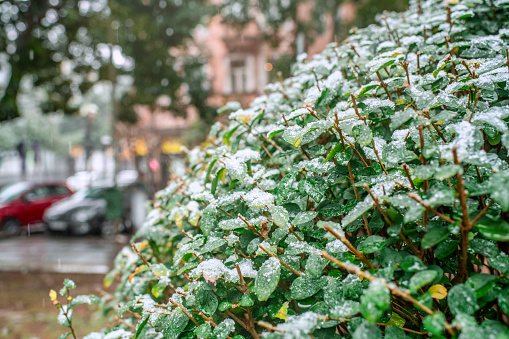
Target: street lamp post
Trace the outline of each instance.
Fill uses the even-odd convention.
[[[85,132],[84,142],[85,154],[85,163],[88,163],[89,158],[91,154],[93,146],[91,137],[92,125],[93,121],[98,113],[98,108],[95,104],[87,102],[81,105],[79,111],[80,115],[86,119]]]

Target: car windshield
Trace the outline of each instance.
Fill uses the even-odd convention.
[[[87,199],[92,199],[90,200],[98,199],[102,198],[105,188],[101,187],[89,187],[79,190],[72,195],[71,198],[72,199],[76,201],[81,201]]]
[[[25,182],[21,182],[19,183],[11,184],[6,186],[1,189],[0,190],[0,202],[8,202],[12,201],[16,199],[24,193],[30,188],[30,184]]]

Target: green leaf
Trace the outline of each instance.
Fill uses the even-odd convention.
[[[477,302],[477,298],[474,290],[470,287],[464,284],[457,284],[449,290],[447,298],[448,304],[451,311],[455,315],[462,313],[473,315],[478,308]]]
[[[339,152],[343,150],[343,148],[341,144],[339,143],[333,147],[327,156],[323,161],[323,163],[327,162],[328,161],[332,158]]]
[[[76,285],[74,281],[67,278],[66,278],[63,283],[63,284],[67,289],[71,290],[76,288]]]
[[[229,335],[235,328],[235,322],[231,319],[227,318],[217,325],[214,329],[211,336],[211,339],[226,339]]]
[[[375,280],[370,282],[369,288],[365,291],[361,298],[361,312],[364,318],[370,323],[374,323],[380,319],[386,310],[390,307],[391,303],[391,297],[390,292],[381,281]]]
[[[276,199],[278,203],[281,203],[287,200],[289,194],[293,189],[292,187],[298,172],[291,172],[284,176],[283,178],[280,182],[277,187]]]
[[[476,225],[477,228],[482,235],[487,238],[493,240],[500,242],[509,242],[509,223],[501,218],[494,218],[486,217],[479,221]]]
[[[217,298],[213,292],[209,290],[207,290],[203,287],[201,287],[196,294],[196,301],[197,309],[201,311],[208,316],[213,315],[217,308],[219,303]]]
[[[135,339],[139,338],[139,337],[143,330],[149,319],[149,315],[146,315],[140,323],[139,321],[137,328],[134,338]]]
[[[434,313],[425,317],[423,321],[424,326],[427,331],[434,335],[438,336],[442,335],[442,334],[445,329],[445,321],[446,323],[445,315],[441,312],[434,312]]]
[[[165,265],[160,263],[152,265],[150,267],[151,270],[157,277],[166,276],[168,275],[168,271]]]
[[[242,297],[240,301],[239,300],[239,305],[245,307],[249,307],[254,305],[254,301],[251,295],[246,293],[245,292]]]
[[[488,258],[488,264],[493,268],[499,271],[505,275],[509,275],[509,256],[502,252],[497,256],[492,258]]]
[[[214,166],[218,159],[214,159],[209,165],[207,169],[206,177],[205,178],[205,182],[206,184],[209,180],[209,178],[211,174],[211,172]]]
[[[372,235],[365,239],[362,243],[362,252],[366,254],[373,253],[374,253],[382,249],[385,245],[385,243],[386,239],[380,236],[376,235]]]
[[[292,225],[296,226],[302,224],[303,224],[314,219],[318,214],[318,212],[309,211],[305,211],[303,212],[299,212],[292,221]]]
[[[289,225],[289,216],[288,212],[284,207],[278,206],[270,206],[269,209],[270,212],[273,220],[275,224],[281,227],[285,227]]]
[[[228,145],[230,143],[230,139],[233,135],[235,132],[241,125],[240,124],[236,126],[223,134],[223,142]]]
[[[305,269],[306,275],[310,277],[311,278],[316,278],[320,277],[323,273],[323,271],[324,267],[328,264],[328,260],[324,258],[320,255],[316,253],[312,253],[306,262]]]
[[[267,300],[276,288],[279,281],[281,268],[280,262],[275,257],[271,257],[266,261],[265,261],[258,272],[257,276],[255,280],[253,292],[255,293],[260,301],[264,301]]]
[[[218,310],[221,312],[226,311],[224,310],[230,309],[233,305],[232,303],[225,301],[223,302],[221,302],[218,307]]]
[[[406,339],[408,338],[403,330],[395,326],[389,326],[385,327],[385,338],[390,339]]]
[[[315,294],[322,288],[327,284],[327,281],[321,277],[317,278],[313,278],[305,276],[301,276],[294,280],[290,289],[291,293],[291,297],[296,300],[301,300],[309,297]]]
[[[366,323],[362,323],[355,331],[352,336],[353,339],[382,339],[382,333],[378,327],[372,324]]]
[[[409,287],[411,291],[416,291],[422,287],[424,286],[432,283],[438,275],[438,272],[434,270],[425,270],[417,273],[413,275],[409,282]]]
[[[425,234],[421,242],[421,245],[423,249],[427,249],[432,247],[440,243],[445,240],[449,236],[449,232],[448,228],[439,226],[433,228]]]
[[[352,130],[354,135],[356,138],[358,143],[362,146],[366,146],[371,143],[373,137],[373,133],[372,131],[367,125],[363,124],[359,124],[359,125],[354,126]]]
[[[499,292],[497,299],[498,299],[498,304],[501,309],[505,314],[509,314],[509,288],[507,288]]]
[[[335,156],[335,158],[339,165],[346,166],[350,160],[353,156],[353,149],[350,147],[346,147],[346,149],[342,151],[338,151]]]
[[[325,180],[320,177],[315,176],[311,177],[305,178],[299,181],[298,188],[301,193],[309,195],[315,202],[319,203],[322,199],[324,197],[325,191],[327,187]]]
[[[194,332],[197,337],[200,338],[206,339],[210,337],[212,334],[212,328],[210,324],[208,323],[204,323],[199,326],[195,328]]]
[[[457,248],[459,244],[459,241],[451,239],[446,239],[437,246],[434,252],[436,258],[438,259],[442,259],[447,257],[453,253]]]
[[[163,330],[164,338],[173,339],[177,339],[186,327],[189,321],[189,318],[183,312],[180,308],[176,308],[171,315],[167,316],[164,321],[165,327]]]
[[[72,300],[69,307],[71,308],[77,305],[82,304],[93,304],[100,303],[101,299],[94,295],[80,295],[72,299]]]
[[[407,272],[413,272],[425,270],[427,268],[422,262],[419,258],[413,255],[407,255],[402,261],[400,265],[401,269],[402,269]]]
[[[503,211],[505,212],[509,211],[509,190],[505,189],[499,189],[502,187],[509,187],[509,171],[505,170],[494,174],[490,179],[488,186],[491,192],[491,196],[495,201],[501,205]]]
[[[472,288],[475,292],[477,298],[481,298],[487,294],[492,288],[498,278],[490,274],[480,273],[482,274],[474,274],[470,276],[467,280],[465,284]]]

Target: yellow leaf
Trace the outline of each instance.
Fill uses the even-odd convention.
[[[220,170],[218,176],[219,174],[219,179],[224,183],[222,184],[226,184],[226,171],[227,170],[224,169]]]
[[[447,289],[442,285],[438,284],[430,287],[428,291],[431,293],[432,297],[433,298],[438,299],[442,299],[446,298],[447,294]]]
[[[72,298],[73,297],[69,296],[68,295],[67,300],[71,300]]]
[[[178,212],[175,217],[175,221],[176,225],[180,228],[182,228],[183,218],[184,216],[182,212]]]
[[[198,223],[200,216],[200,214],[196,213],[197,214],[192,214],[188,219],[189,223],[194,226],[196,227]]]
[[[129,278],[129,282],[130,284],[132,280],[135,275],[141,272],[144,272],[148,270],[148,267],[146,265],[142,265],[138,267],[137,267],[134,272],[130,274]]]
[[[395,103],[397,104],[395,105],[400,105],[405,103],[407,102],[405,98],[400,98],[398,99],[397,99]]]
[[[274,317],[282,319],[286,322],[287,320],[288,302],[285,302]]]
[[[302,137],[300,137],[296,139],[294,143],[294,145],[297,149],[299,147],[302,141]]]
[[[138,249],[141,251],[145,249],[149,244],[148,240],[144,239],[146,240],[143,240],[139,246],[137,244]]]
[[[52,289],[49,294],[51,300],[54,301],[57,299],[57,293],[56,291]]]
[[[242,123],[247,124],[251,119],[251,115],[240,115],[237,117]]]

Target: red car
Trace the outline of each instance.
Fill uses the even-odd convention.
[[[49,207],[56,202],[71,195],[72,193],[65,184],[59,183],[41,183],[20,182],[4,186],[0,191],[0,231],[9,234],[19,234],[23,226],[41,224],[44,212]]]

